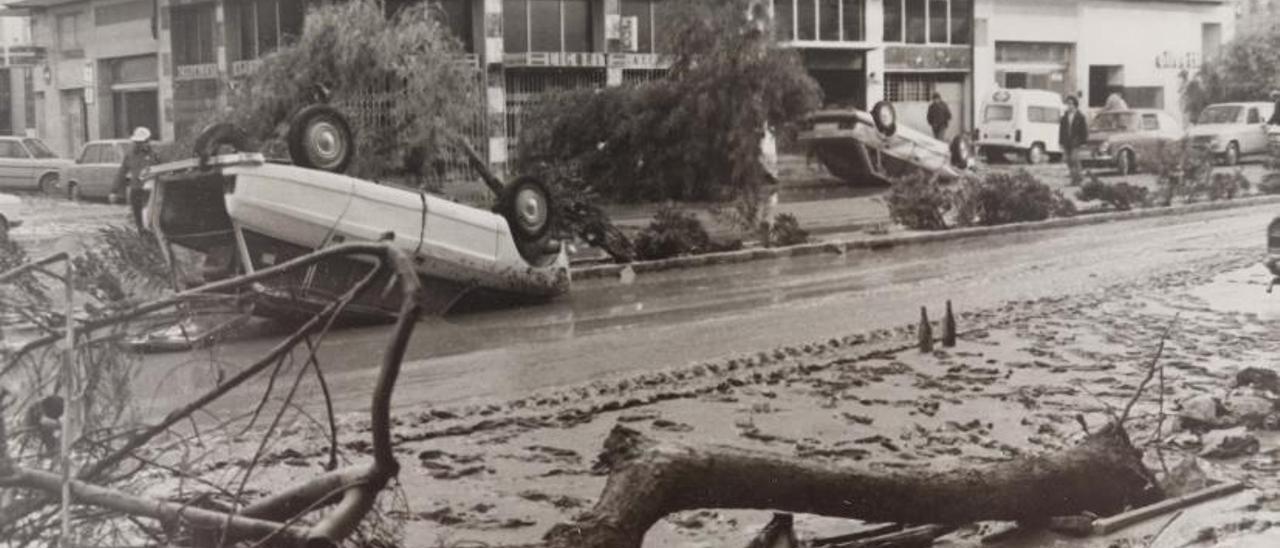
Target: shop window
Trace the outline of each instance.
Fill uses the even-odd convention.
[[[968,44],[971,42],[970,37],[972,30],[972,0],[950,0],[950,43],[955,44]]]
[[[796,16],[797,24],[797,39],[803,41],[809,41],[816,40],[817,36],[816,31],[816,19],[815,0],[798,0]]]
[[[621,17],[634,19],[632,31],[636,34],[636,52],[643,53],[652,53],[658,50],[658,39],[655,32],[654,24],[658,0],[623,0],[621,6]]]
[[[907,43],[925,43],[926,39],[926,0],[905,0],[904,4],[905,26],[904,36]]]
[[[934,43],[947,43],[949,40],[949,8],[947,0],[929,0],[928,13],[929,42]]]
[[[774,23],[776,35],[780,41],[800,40],[805,41],[860,41],[865,39],[864,24],[865,0],[774,0]],[[886,20],[886,30],[890,27],[890,23]]]
[[[865,0],[843,0],[842,15],[843,30],[842,39],[846,41],[860,41],[865,40],[864,16],[865,10]]]
[[[214,40],[214,4],[208,3],[199,5],[176,7],[171,10],[171,35],[174,61],[177,66],[216,63]]]
[[[794,27],[795,17],[796,0],[775,0],[774,5],[774,23],[776,36],[779,41],[790,41],[795,39]]]
[[[884,42],[959,44],[969,44],[972,25],[972,0],[884,0]]]
[[[459,42],[463,50],[468,53],[475,53],[474,45],[472,17],[472,6],[470,0],[434,0],[444,21],[446,27]]]
[[[841,38],[840,0],[818,0],[819,4],[818,14],[819,18],[819,38],[824,41],[839,41]]]
[[[592,13],[590,0],[504,0],[504,40],[507,52],[517,53],[530,52],[593,52]]]
[[[901,42],[903,39],[903,25],[904,21],[903,12],[903,0],[886,0],[884,6],[884,42]]]
[[[83,53],[83,46],[84,14],[80,12],[70,14],[61,14],[56,17],[58,50],[64,53]]]
[[[229,54],[233,60],[246,60],[258,58],[276,49],[301,33],[305,8],[301,0],[235,0],[226,2],[226,10]]]

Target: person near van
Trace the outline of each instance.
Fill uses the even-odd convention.
[[[1084,146],[1088,138],[1087,120],[1078,108],[1079,102],[1075,96],[1069,96],[1065,98],[1066,112],[1061,119],[1059,125],[1059,140],[1071,177],[1071,185],[1079,185],[1082,179],[1081,170],[1081,162],[1079,156],[1079,149]]]
[[[941,95],[935,92],[932,96],[932,100],[927,111],[927,121],[933,132],[935,138],[939,140],[945,140],[945,132],[951,119],[952,115],[948,106],[942,99]]]
[[[152,135],[148,127],[137,127],[131,136],[132,145],[125,157],[115,178],[113,189],[109,197],[110,203],[118,203],[122,195],[129,202],[137,228],[141,231],[143,226],[142,219],[142,210],[146,203],[148,197],[142,187],[141,174],[143,170],[157,163],[158,159],[150,144]]]
[[[1110,94],[1106,101],[1104,109],[1106,111],[1126,111],[1130,109],[1123,97],[1119,92],[1115,92]]]
[[[1280,90],[1273,90],[1270,94],[1270,99],[1273,101],[1274,105],[1272,113],[1267,123],[1269,125],[1275,125],[1280,126]]]

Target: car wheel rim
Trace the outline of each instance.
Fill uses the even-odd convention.
[[[539,232],[547,220],[547,210],[545,197],[535,189],[523,189],[516,193],[515,204],[516,220],[524,231],[531,233]]]
[[[329,121],[318,121],[311,126],[308,131],[308,140],[310,153],[316,165],[324,167],[331,167],[338,164],[345,153],[346,145],[339,128]]]

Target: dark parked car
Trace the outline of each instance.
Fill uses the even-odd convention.
[[[1135,109],[1103,112],[1095,116],[1090,125],[1090,136],[1080,161],[1086,166],[1113,168],[1123,176],[1137,171],[1143,160],[1150,157],[1162,145],[1171,145],[1183,138],[1183,129],[1180,123],[1165,111],[1154,109]]]

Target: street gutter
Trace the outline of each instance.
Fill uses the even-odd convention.
[[[1274,204],[1280,204],[1280,194],[1246,198],[1116,212],[1089,214],[1034,222],[1016,223],[987,227],[973,227],[930,232],[919,232],[897,236],[871,236],[827,242],[816,242],[784,247],[747,249],[624,264],[593,265],[572,269],[572,278],[576,281],[619,277],[628,269],[638,274],[822,254],[842,254],[855,250],[879,250],[923,244],[1024,232],[1029,232],[1123,221],[1181,215]]]

